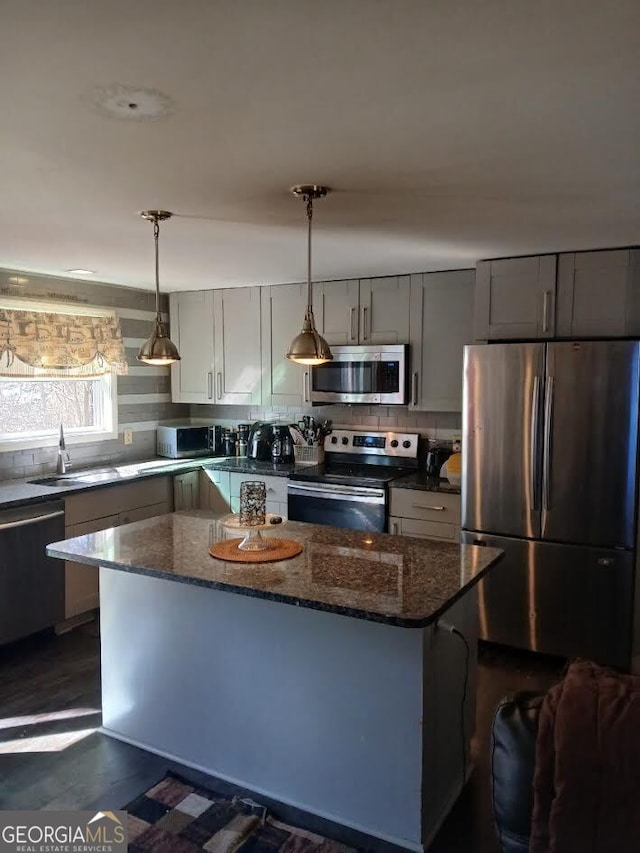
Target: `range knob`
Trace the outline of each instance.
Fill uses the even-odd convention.
[[[411,447],[411,442],[410,440],[406,440],[404,441],[403,442],[403,448],[407,449]]]
[[[337,440],[337,436],[332,436],[331,439],[331,443],[333,444],[337,444],[338,438]]]
[[[391,439],[390,446],[393,448],[399,447],[398,446],[399,443],[397,439],[393,439],[392,441]]]
[[[349,443],[349,439],[347,436],[343,436],[341,440],[343,445],[347,445]]]

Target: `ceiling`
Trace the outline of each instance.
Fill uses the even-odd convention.
[[[143,208],[165,208],[179,215],[161,227],[161,281],[164,291],[304,280],[306,258],[304,205],[286,192],[298,182],[327,183],[335,192],[316,205],[314,220],[314,279],[319,280],[472,266],[479,258],[640,243],[640,50],[640,4],[635,0],[540,0],[536,3],[478,0],[179,0],[3,0],[0,39],[0,267],[61,275],[77,266],[95,271],[95,279],[142,287],[153,287],[152,227],[136,215]],[[169,99],[168,115],[153,121],[107,117],[96,106],[97,91],[115,85],[158,90]]]

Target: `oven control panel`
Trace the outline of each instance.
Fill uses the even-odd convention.
[[[324,442],[324,448],[326,453],[337,453],[364,454],[382,456],[410,458],[416,458],[418,449],[418,434],[410,434],[391,432],[382,432],[335,429],[332,433],[326,436]]]

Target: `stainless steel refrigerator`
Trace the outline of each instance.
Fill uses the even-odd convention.
[[[480,637],[499,643],[568,657],[581,656],[626,668],[630,666],[635,588],[638,414],[640,342],[619,340],[484,345],[465,347],[464,376],[462,513],[463,541],[502,547],[506,555],[479,588]]]

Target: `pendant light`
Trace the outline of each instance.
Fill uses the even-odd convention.
[[[307,277],[307,305],[301,333],[294,338],[285,357],[294,362],[305,365],[319,365],[333,359],[329,346],[322,336],[316,331],[312,305],[311,250],[313,203],[315,199],[323,198],[330,190],[326,186],[309,185],[292,186],[291,191],[293,195],[305,201],[308,224]]]
[[[150,365],[165,366],[170,365],[181,359],[177,349],[168,336],[166,324],[161,318],[160,305],[159,266],[159,222],[171,217],[172,213],[160,210],[141,211],[143,218],[153,223],[153,229],[155,245],[155,274],[156,296],[156,317],[154,323],[154,330],[148,339],[142,345],[137,356],[137,360]]]

